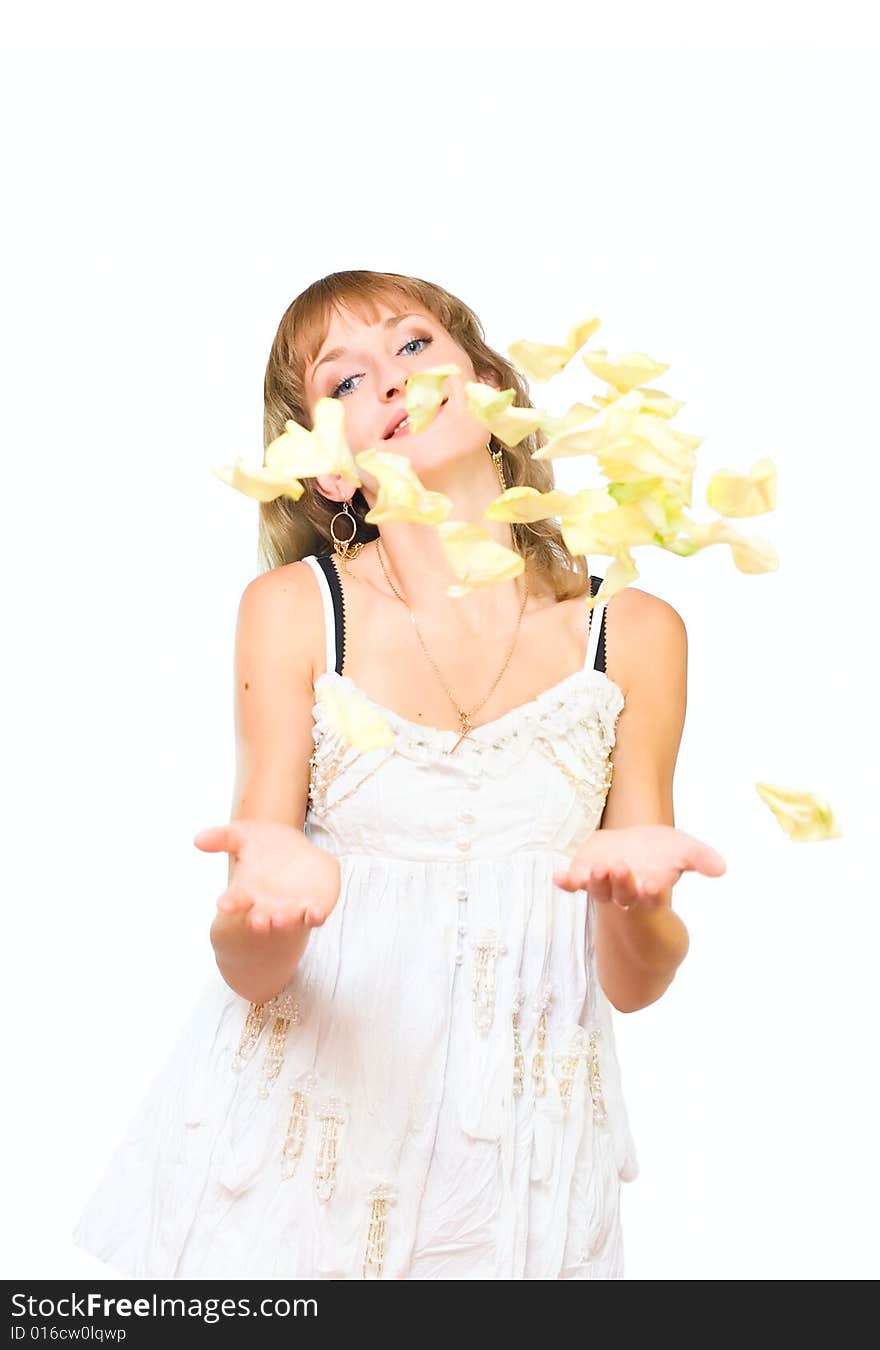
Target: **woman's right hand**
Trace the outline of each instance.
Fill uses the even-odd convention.
[[[221,914],[241,913],[254,931],[267,932],[271,929],[286,929],[298,924],[311,928],[322,925],[336,904],[340,889],[340,869],[338,859],[315,845],[297,828],[278,822],[246,819],[230,821],[227,825],[203,829],[193,838],[194,846],[206,852],[228,852],[236,863],[229,885],[216,904]]]

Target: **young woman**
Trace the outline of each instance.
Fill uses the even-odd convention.
[[[380,485],[364,468],[359,485],[337,474],[305,478],[303,495],[261,505],[262,572],[242,594],[236,638],[237,779],[230,823],[196,835],[198,848],[229,853],[229,882],[210,931],[218,970],[79,1223],[75,1240],[119,1270],[159,1278],[492,1279],[623,1278],[619,1184],[638,1174],[614,1044],[611,1008],[631,1013],[662,997],[687,951],[687,931],[671,906],[671,889],[685,869],[719,876],[725,864],[714,850],[673,827],[673,777],[686,707],[686,632],[680,616],[664,601],[631,586],[589,610],[601,580],[567,550],[552,517],[528,526],[484,520],[485,508],[509,485],[554,486],[551,462],[531,459],[541,434],[506,449],[467,408],[464,383],[475,379],[529,397],[516,368],[486,345],[474,312],[438,285],[395,274],[344,271],[315,282],[283,314],[264,382],[267,445],[293,420],[310,428],[320,397],[344,401],[346,439],[354,455],[377,446],[408,457],[423,487],[451,498],[450,519],[479,523],[525,561],[520,576],[450,598],[452,575],[433,527],[398,519],[368,522]],[[408,375],[452,362],[461,370],[445,382],[446,403],[418,436],[401,426]],[[364,751],[339,738],[327,701],[335,692],[381,714],[392,730],[390,743]]]

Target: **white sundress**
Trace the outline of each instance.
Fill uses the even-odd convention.
[[[309,556],[325,606],[326,669],[317,679],[306,834],[340,859],[341,896],[322,928],[314,930],[292,979],[271,1003],[250,1004],[213,973],[165,1064],[137,1110],[73,1233],[74,1241],[124,1275],[149,1278],[484,1279],[624,1278],[619,1185],[639,1174],[614,1043],[612,1010],[595,974],[595,904],[585,891],[559,890],[551,878],[600,822],[611,778],[611,752],[624,694],[604,671],[604,606],[595,607],[584,666],[535,698],[471,732],[450,756],[459,734],[410,722],[367,697],[343,672],[345,605],[330,555]],[[320,698],[321,686],[336,682],[383,714],[393,730],[393,744],[357,751],[337,738]]]

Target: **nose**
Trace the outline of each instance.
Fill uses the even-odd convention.
[[[402,398],[405,392],[405,382],[408,375],[412,373],[413,365],[411,356],[407,364],[405,357],[387,356],[385,362],[378,371],[377,386],[382,393],[381,397],[384,402],[390,402]]]

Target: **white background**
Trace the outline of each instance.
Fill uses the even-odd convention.
[[[208,931],[227,862],[194,849],[193,834],[228,818],[233,783],[232,656],[237,599],[256,570],[256,506],[211,475],[211,464],[261,458],[262,375],[275,328],[290,300],[315,278],[347,267],[399,271],[439,282],[475,308],[498,351],[519,337],[559,342],[575,320],[603,318],[594,346],[644,351],[671,365],[657,385],[686,403],[674,425],[702,437],[692,515],[709,521],[704,489],[712,472],[771,456],[779,472],[778,510],[739,527],[772,539],[782,559],[778,573],[745,577],[722,546],[687,560],[642,547],[639,585],[667,599],[686,620],[690,641],[689,710],[675,781],[676,824],[719,848],[729,865],[721,880],[685,876],[673,896],[692,938],[688,957],[662,1001],[615,1023],[641,1177],[623,1190],[627,1279],[876,1279],[877,1148],[877,739],[874,576],[878,495],[877,374],[876,56],[855,10],[837,4],[825,32],[809,4],[742,10],[710,40],[696,6],[627,7],[620,29],[591,4],[245,6],[176,4],[21,6],[2,59],[7,203],[4,213],[4,737],[4,1061],[7,1086],[2,1273],[8,1277],[113,1276],[69,1241],[75,1218],[213,966]],[[844,837],[814,845],[790,842],[754,789],[759,780],[816,791],[832,803]],[[601,387],[576,361],[561,379],[532,389],[535,402],[558,410]],[[585,465],[557,463],[559,486],[579,487]]]

